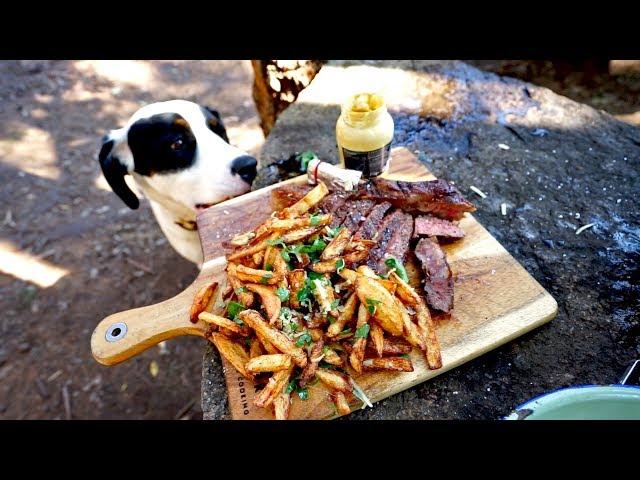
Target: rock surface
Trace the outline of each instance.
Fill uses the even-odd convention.
[[[347,62],[327,64],[288,110],[279,118],[260,155],[263,165],[255,189],[278,180],[267,165],[296,151],[315,150],[322,159],[337,162],[334,131],[340,104],[350,88],[376,88],[385,94],[396,125],[394,145],[410,147],[436,176],[452,181],[479,206],[474,215],[559,302],[559,314],[552,322],[445,374],[348,416],[352,419],[496,419],[528,399],[554,389],[581,384],[608,384],[617,382],[629,362],[640,356],[640,210],[637,203],[640,196],[640,129],[621,122],[602,112],[522,81],[483,72],[460,62],[369,62],[364,66],[350,66]],[[203,362],[203,418],[226,418],[226,390],[217,353],[208,347]],[[469,189],[472,184],[487,195],[483,200]],[[578,227],[594,224],[577,234]],[[501,214],[501,205],[506,203],[506,215]]]

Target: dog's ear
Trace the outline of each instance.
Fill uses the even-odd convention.
[[[107,181],[114,193],[118,195],[129,208],[136,209],[139,207],[139,200],[126,183],[124,176],[128,173],[126,167],[116,158],[111,154],[114,144],[114,140],[107,140],[102,146],[98,156],[102,171]]]
[[[226,130],[223,123],[220,115],[218,111],[207,107],[201,107],[203,111],[208,128],[219,136],[229,144],[229,141]]]

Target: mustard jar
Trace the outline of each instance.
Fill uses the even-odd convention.
[[[341,114],[336,123],[336,137],[340,161],[344,168],[362,171],[364,178],[375,177],[385,172],[388,167],[390,156],[390,149],[394,131],[394,122],[386,107],[383,96],[376,93],[360,93],[352,96],[342,105]]]

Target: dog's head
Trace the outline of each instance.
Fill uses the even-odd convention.
[[[125,175],[135,172],[144,177],[155,190],[196,212],[200,209],[247,192],[256,175],[257,161],[245,152],[229,144],[225,128],[218,112],[189,101],[173,100],[147,105],[138,110],[123,128],[113,130],[105,135],[99,155],[99,160],[104,176],[114,192],[132,209],[139,208],[139,200],[126,184]]]

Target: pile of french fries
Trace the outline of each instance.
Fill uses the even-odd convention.
[[[339,415],[350,413],[352,404],[372,404],[354,379],[365,372],[379,370],[410,372],[414,369],[409,354],[414,347],[424,352],[429,369],[439,369],[442,365],[439,345],[430,313],[422,296],[392,268],[383,279],[366,265],[357,265],[365,260],[374,242],[354,239],[350,230],[329,228],[333,215],[318,213],[316,206],[329,191],[321,182],[296,204],[277,212],[252,231],[234,237],[231,242],[235,250],[227,256],[228,287],[222,295],[225,306],[220,316],[203,310],[215,287],[206,286],[197,294],[191,314],[192,321],[198,319],[210,324],[208,336],[220,352],[243,376],[259,385],[265,384],[253,401],[257,407],[272,408],[276,419],[287,419],[295,393],[303,402],[308,396],[307,386],[319,381],[327,388]]]

